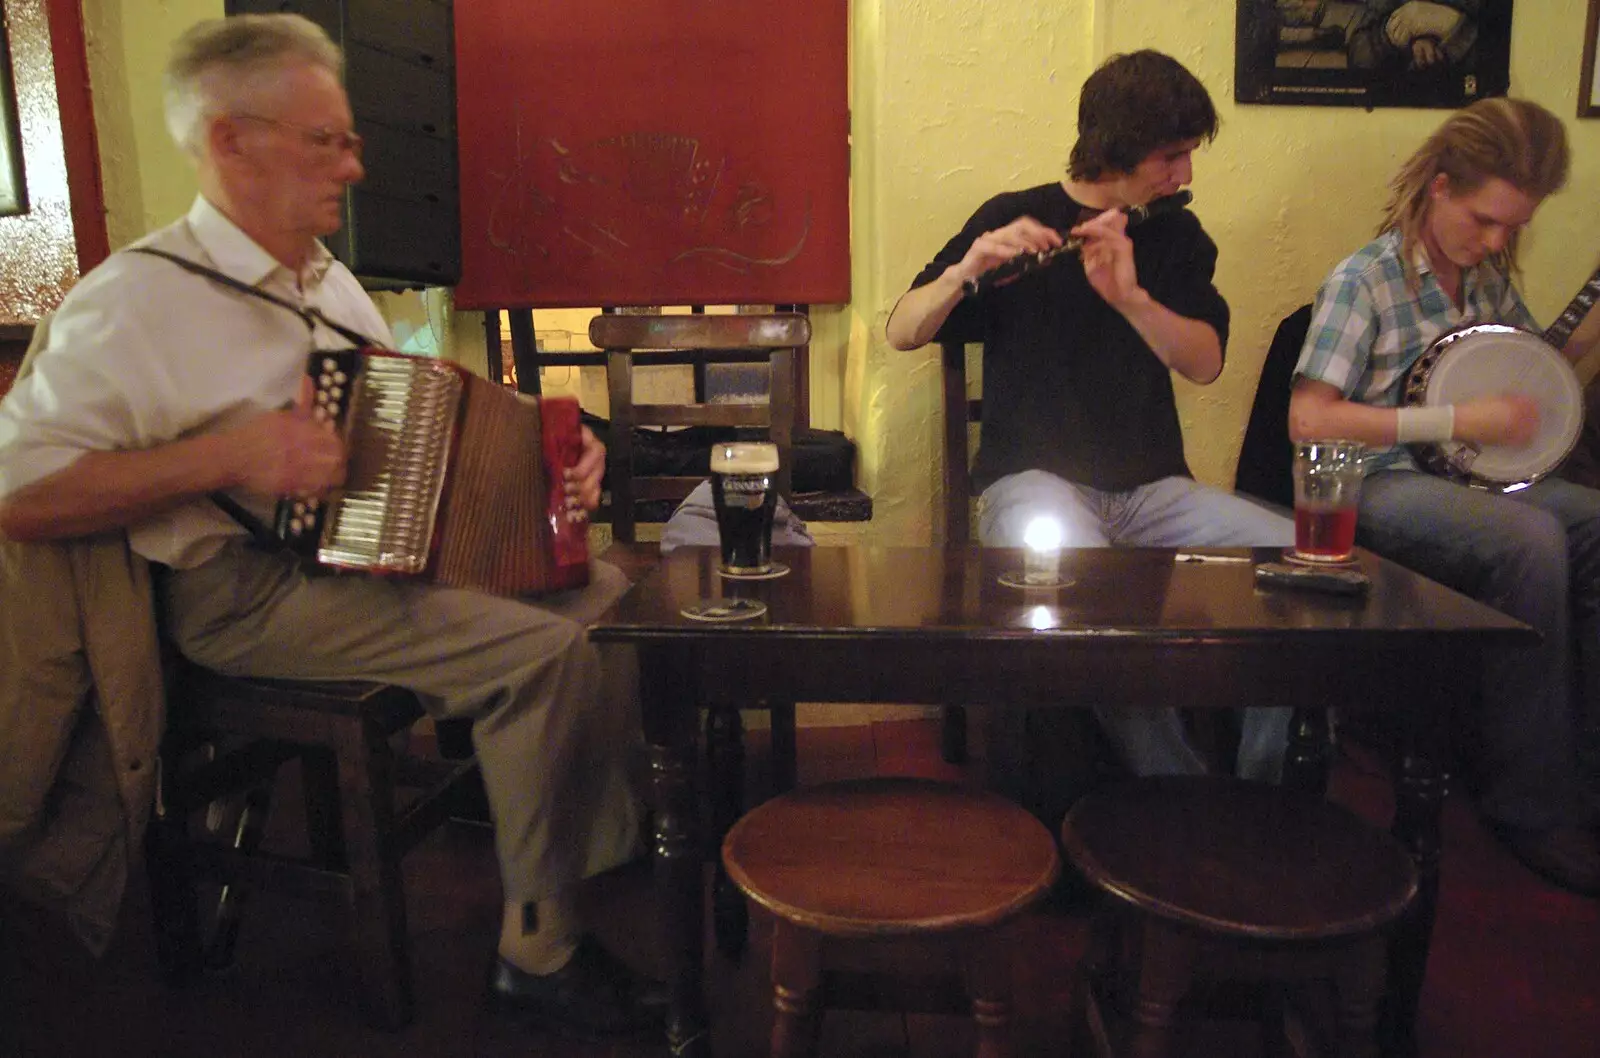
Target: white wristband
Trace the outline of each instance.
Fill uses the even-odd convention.
[[[1453,436],[1455,414],[1453,404],[1433,407],[1404,407],[1397,409],[1396,437],[1397,443],[1421,443],[1450,441]]]

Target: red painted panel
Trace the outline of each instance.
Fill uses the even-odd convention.
[[[109,255],[104,201],[80,4],[74,0],[48,0],[48,13],[64,150],[66,159],[73,224],[80,274],[85,274]]]
[[[472,0],[456,5],[463,270],[455,301],[463,308],[732,303],[843,303],[849,299],[847,0]]]

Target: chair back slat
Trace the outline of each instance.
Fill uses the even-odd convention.
[[[812,335],[809,317],[801,313],[771,313],[758,315],[703,314],[648,316],[616,314],[603,314],[592,318],[589,328],[590,342],[599,349],[657,350],[704,349],[774,349],[799,347],[809,344]]]

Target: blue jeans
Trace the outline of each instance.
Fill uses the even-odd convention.
[[[1539,647],[1493,651],[1486,656],[1475,760],[1482,809],[1493,821],[1533,830],[1600,819],[1596,788],[1600,772],[1595,736],[1600,687],[1600,492],[1557,479],[1546,479],[1525,490],[1505,495],[1473,489],[1418,471],[1384,470],[1369,474],[1364,483],[1358,526],[1359,543],[1534,627],[1543,637]]]
[[[979,503],[979,538],[984,547],[1022,547],[1026,525],[1037,516],[1050,515],[1062,525],[1066,547],[1146,546],[1159,547],[1224,546],[1291,546],[1295,540],[1292,520],[1254,501],[1179,477],[1165,478],[1127,491],[1107,492],[1075,484],[1043,471],[1031,470],[1001,478],[984,490]],[[1131,768],[1138,774],[1199,774],[1207,771],[1204,762],[1187,740],[1176,709],[1123,710],[1101,707],[1094,709],[1100,724]],[[1272,781],[1279,779],[1292,710],[1284,707],[1258,707],[1245,710],[1236,770],[1241,777]]]

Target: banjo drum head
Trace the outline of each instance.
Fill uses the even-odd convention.
[[[1452,339],[1429,373],[1423,399],[1426,406],[1453,404],[1496,394],[1518,393],[1533,399],[1539,407],[1540,421],[1536,436],[1524,446],[1485,445],[1470,467],[1471,477],[1499,486],[1529,483],[1550,472],[1574,447],[1582,427],[1583,400],[1581,386],[1566,360],[1540,337],[1513,327],[1489,324],[1467,328]]]

